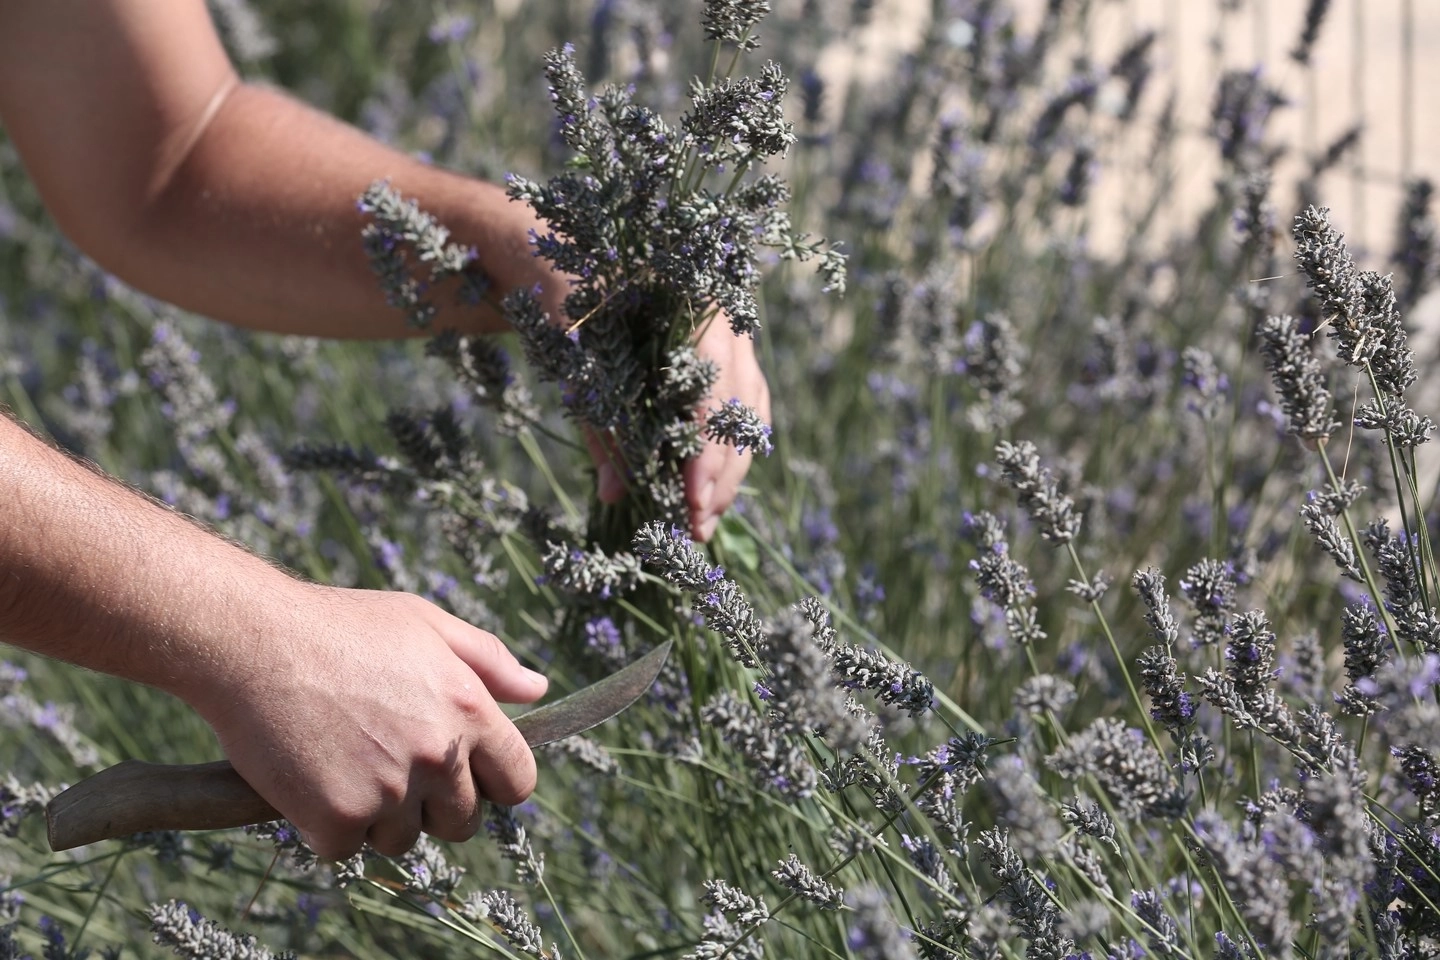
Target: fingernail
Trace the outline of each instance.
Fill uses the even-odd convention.
[[[712,515],[702,522],[699,529],[699,539],[703,542],[708,542],[713,535],[718,526],[720,518],[718,515]]]
[[[699,500],[699,504],[701,512],[708,512],[711,506],[717,481],[711,480],[706,482],[701,491]]]
[[[536,671],[526,667],[521,667],[532,684],[548,683],[546,676]]]
[[[599,498],[606,503],[618,499],[623,490],[619,472],[613,463],[605,462],[598,467],[598,490]]]

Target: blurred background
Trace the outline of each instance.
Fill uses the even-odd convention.
[[[1154,30],[1155,88],[1139,108],[1144,122],[1129,125],[1120,137],[1105,144],[1097,157],[1109,175],[1098,180],[1090,205],[1097,251],[1114,252],[1122,242],[1128,194],[1135,195],[1133,178],[1153,175],[1149,160],[1156,125],[1173,102],[1177,170],[1162,220],[1172,233],[1191,223],[1207,201],[1221,166],[1208,137],[1217,82],[1225,70],[1257,68],[1290,98],[1290,108],[1277,111],[1269,126],[1275,140],[1291,147],[1276,168],[1279,182],[1302,178],[1314,159],[1357,127],[1362,131],[1334,165],[1318,178],[1318,189],[1362,261],[1388,250],[1405,179],[1418,175],[1440,180],[1440,2],[1433,0],[1332,0],[1310,56],[1316,70],[1305,71],[1292,58],[1311,0],[1228,0],[1216,3],[1187,0],[1095,0],[1087,36],[1070,36],[1076,56],[1087,50],[1095,63],[1105,64],[1137,35]],[[873,20],[861,39],[835,43],[821,59],[819,70],[838,90],[847,74],[880,85],[893,70],[895,59],[916,48],[931,17],[932,0],[878,0]],[[1048,0],[1018,0],[1013,5],[1019,22],[1031,30],[1041,20]]]

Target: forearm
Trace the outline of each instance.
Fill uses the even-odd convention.
[[[264,617],[284,615],[282,595],[294,581],[268,564],[46,446],[7,417],[0,418],[0,567],[0,641],[169,691],[193,703],[238,680],[274,631]],[[255,605],[255,592],[271,590],[277,594],[272,604]]]
[[[385,303],[362,250],[359,233],[365,222],[354,203],[367,184],[384,177],[448,226],[458,241],[476,246],[480,264],[501,292],[547,279],[526,243],[534,218],[526,205],[509,202],[502,188],[426,166],[317,111],[272,90],[241,85],[227,96],[164,189],[139,216],[131,241],[114,244],[111,268],[121,277],[152,294],[201,313],[246,327],[315,336],[375,338],[408,335],[402,315]],[[451,290],[439,290],[433,299],[440,310],[437,325],[489,332],[505,328],[493,309],[456,308]]]

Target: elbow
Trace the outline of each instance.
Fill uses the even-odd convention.
[[[57,226],[79,249],[106,270],[139,289],[164,297],[163,281],[157,284],[174,252],[168,250],[184,207],[205,191],[205,173],[192,162],[198,146],[241,82],[231,73],[195,118],[170,130],[156,142],[136,142],[130,154],[101,159],[99,169],[70,183],[40,184],[42,197]]]

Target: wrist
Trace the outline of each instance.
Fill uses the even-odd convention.
[[[310,587],[260,558],[198,530],[207,542],[192,554],[198,575],[170,598],[176,609],[185,611],[174,618],[174,629],[159,639],[169,648],[169,655],[154,658],[160,673],[146,681],[186,702],[209,722],[217,713],[231,710],[239,701],[273,677],[290,650],[287,639],[296,635],[289,625],[313,598],[305,596]]]

